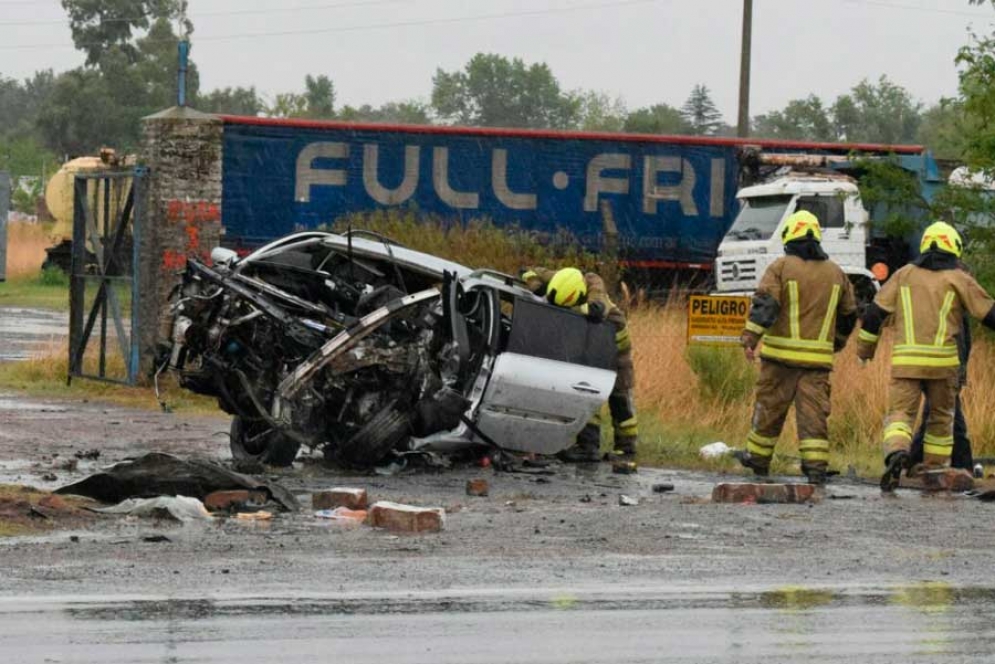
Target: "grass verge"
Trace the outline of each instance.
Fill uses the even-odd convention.
[[[0,389],[14,390],[36,397],[81,400],[96,400],[132,408],[156,409],[160,407],[155,395],[154,387],[150,385],[128,386],[75,377],[71,384],[67,384],[68,364],[68,350],[66,346],[57,344],[41,351],[35,357],[22,362],[0,363]],[[165,375],[160,378],[160,390],[170,411],[189,414],[214,414],[220,412],[215,399],[195,394],[180,388],[173,375]],[[113,375],[123,374],[123,363],[120,356],[111,355],[108,361],[108,371]],[[96,360],[92,353],[88,353],[85,368],[88,373],[96,373]]]

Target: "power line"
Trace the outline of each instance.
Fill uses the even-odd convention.
[[[417,20],[327,28],[265,32],[237,33],[225,35],[201,35],[192,40],[196,43],[245,39],[259,39],[273,37],[359,32],[388,29],[453,24],[556,14],[597,9],[653,4],[666,0],[616,0],[612,2],[604,2],[553,8],[486,14],[472,16]],[[74,45],[65,43],[49,43],[42,44],[0,45],[0,51],[45,49],[69,47]],[[78,49],[101,45],[101,43],[86,43],[75,45]],[[146,40],[145,43],[173,43],[173,40]]]
[[[344,2],[332,4],[285,6],[261,9],[243,9],[216,11],[196,12],[195,17],[251,15],[257,15],[275,13],[286,13],[311,10],[332,10],[342,8],[350,8],[405,3],[411,0],[358,0],[351,2]],[[8,21],[0,21],[0,27],[7,26],[19,26],[67,24],[68,18],[60,19],[43,19]],[[148,14],[128,17],[104,18],[99,21],[100,24],[130,22],[154,17]],[[20,4],[19,0],[8,4]],[[0,2],[0,5],[9,3]]]
[[[951,9],[947,9],[936,7],[927,7],[919,5],[914,5],[902,3],[887,2],[880,0],[841,0],[845,3],[893,9],[919,11],[919,12],[945,14],[967,16],[980,19],[985,18],[993,18],[995,15],[990,13],[986,16],[978,11]]]

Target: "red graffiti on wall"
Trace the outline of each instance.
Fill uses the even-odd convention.
[[[221,221],[219,204],[204,201],[193,201],[171,200],[166,202],[166,221],[175,224],[182,224],[185,237],[183,252],[172,249],[167,250],[163,253],[162,266],[164,270],[170,270],[182,269],[185,265],[188,256],[197,256],[209,264],[210,260],[209,251],[201,249],[201,226],[205,224],[217,224]]]

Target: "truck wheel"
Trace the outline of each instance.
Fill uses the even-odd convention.
[[[411,416],[400,408],[399,400],[394,399],[378,412],[357,432],[348,440],[335,448],[328,450],[332,459],[348,466],[363,468],[372,466],[384,458],[411,430]]]
[[[293,464],[301,444],[271,429],[265,422],[246,422],[239,416],[234,416],[232,422],[230,432],[230,447],[233,458],[240,460],[249,460],[273,466],[287,467]]]

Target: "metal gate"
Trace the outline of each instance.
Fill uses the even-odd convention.
[[[128,171],[76,174],[74,186],[73,237],[70,294],[70,338],[68,382],[75,376],[133,385],[137,382],[140,359],[139,339],[140,321],[139,264],[141,236],[144,169],[136,168]]]

